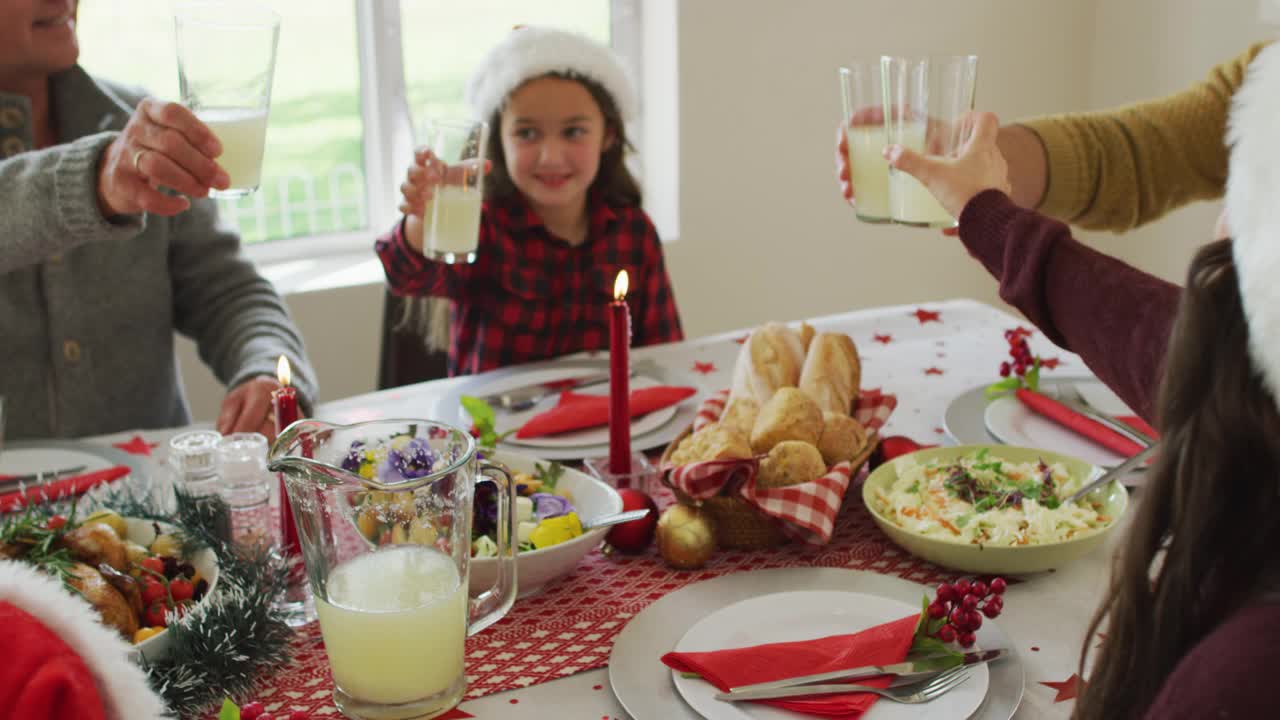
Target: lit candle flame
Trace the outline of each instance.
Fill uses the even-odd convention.
[[[625,269],[619,271],[616,277],[614,289],[614,296],[616,300],[620,301],[625,299],[629,285],[628,273]]]
[[[277,366],[277,378],[281,386],[286,387],[290,385],[291,377],[291,370],[289,361],[285,355],[280,355]]]

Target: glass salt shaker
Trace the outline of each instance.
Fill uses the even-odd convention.
[[[230,542],[231,538],[230,516],[223,498],[219,470],[218,445],[222,435],[215,431],[200,430],[182,433],[171,438],[169,445],[169,463],[173,472],[175,489],[190,497],[199,515],[217,538]]]
[[[268,454],[268,440],[260,433],[235,433],[222,437],[218,447],[222,478],[222,494],[230,507],[233,542],[243,546],[267,546],[275,544],[278,525],[270,503],[272,474],[267,470]]]

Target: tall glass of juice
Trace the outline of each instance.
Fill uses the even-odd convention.
[[[180,90],[183,102],[218,138],[224,150],[216,159],[230,178],[230,188],[210,192],[215,197],[240,197],[256,191],[260,184],[280,22],[278,15],[260,4],[185,0],[175,6],[175,30]]]
[[[901,57],[882,56],[881,61],[885,130],[889,144],[898,144],[922,154],[937,157],[955,157],[967,138],[966,115],[973,109],[976,84],[977,55]],[[890,213],[894,222],[919,227],[950,227],[956,222],[920,182],[906,173],[889,169],[889,197]]]
[[[483,196],[484,168],[489,129],[488,124],[481,121],[456,121],[428,119],[422,123],[420,134],[422,142],[444,166],[440,182],[434,187],[432,197],[428,202],[423,216],[424,256],[442,263],[461,264],[474,262],[478,243]]]
[[[883,109],[882,76],[878,59],[861,59],[839,69],[843,106],[843,118],[847,141],[847,149],[856,215],[861,221],[873,223],[891,223],[888,186],[889,182],[888,165],[883,156],[883,148],[887,145]]]

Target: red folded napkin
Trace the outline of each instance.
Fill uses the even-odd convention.
[[[516,433],[517,438],[531,438],[608,424],[608,397],[604,395],[591,395],[567,391],[562,393],[556,407],[539,414],[528,421]],[[677,403],[695,394],[696,390],[690,387],[657,386],[630,391],[630,416],[636,417]]]
[[[913,615],[852,634],[836,635],[812,640],[769,644],[707,652],[669,652],[660,660],[675,671],[696,673],[723,691],[739,686],[871,665],[893,664],[904,660],[910,647],[919,616]],[[795,712],[851,720],[858,718],[875,703],[879,697],[871,693],[852,692],[847,694],[817,696],[806,699],[793,698],[757,701]],[[855,681],[860,684],[882,688],[888,686],[892,677],[882,677]]]
[[[30,501],[37,500],[44,497],[55,498],[81,495],[97,485],[113,481],[130,473],[129,466],[115,466],[105,469],[81,474],[39,485],[29,485],[24,491],[16,491],[0,495],[0,513],[5,513],[20,509]]]
[[[1137,443],[1115,431],[1081,414],[1052,398],[1024,388],[1016,390],[1016,398],[1033,411],[1127,458],[1139,452],[1144,448]]]

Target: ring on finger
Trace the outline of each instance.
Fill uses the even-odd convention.
[[[149,150],[146,148],[142,148],[135,151],[133,157],[133,166],[136,173],[142,175],[143,173],[140,168],[140,163],[141,157]]]

